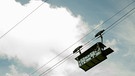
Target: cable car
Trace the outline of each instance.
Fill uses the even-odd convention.
[[[107,47],[102,43],[103,39],[102,35],[103,31],[103,30],[99,32],[95,35],[98,36],[98,34],[101,38],[101,42],[98,42],[91,47],[86,50],[85,52],[81,53],[80,50],[82,47],[82,45],[76,48],[73,52],[73,53],[77,52],[77,49],[79,51],[80,55],[74,59],[78,62],[79,67],[85,71],[87,71],[98,64],[107,59],[107,55],[111,54],[113,51],[110,47],[106,49],[103,48]]]
[[[85,71],[86,71],[92,68],[93,67],[106,59],[107,59],[107,55],[108,55],[114,51],[110,48],[108,48],[104,50],[105,46],[106,47],[103,43],[99,42],[97,42],[97,43],[88,49],[84,52],[79,55],[79,56],[74,59],[78,61],[78,63],[79,67]]]

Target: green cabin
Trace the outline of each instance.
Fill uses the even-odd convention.
[[[104,49],[106,47],[103,43],[99,42],[98,42],[84,52],[79,55],[79,56],[74,59],[78,61],[78,63],[79,67],[85,71],[87,71],[98,64],[106,59],[107,59],[107,55],[108,55],[114,51],[110,48]]]

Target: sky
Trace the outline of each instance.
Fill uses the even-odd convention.
[[[105,23],[105,21],[129,4],[135,0],[76,0],[47,0],[47,2],[44,0],[0,0],[0,7],[1,11],[0,16],[0,37],[4,34],[14,26],[17,25],[14,29],[9,32],[0,39],[0,76],[29,76],[33,72],[66,49],[67,50],[37,72],[30,76],[38,76],[45,71],[51,67],[62,59],[69,55],[77,46],[85,44],[88,41],[93,38],[96,33],[101,30],[106,28],[112,24],[129,11],[134,8],[135,4],[134,3],[128,7],[111,19]],[[125,17],[122,21],[118,22],[115,27],[107,31],[104,35],[104,43],[107,47],[111,47],[114,51],[113,53],[108,56],[108,59],[97,65],[88,71],[86,72],[79,68],[77,62],[74,58],[78,56],[78,54],[75,54],[53,70],[46,74],[41,76],[76,76],[74,75],[81,76],[121,76],[135,76],[135,63],[134,65],[135,59],[135,35],[134,37],[135,29],[135,9],[130,14],[130,16]],[[73,46],[71,48],[67,49],[69,47],[96,27],[98,28]],[[99,39],[94,41],[86,47],[91,46],[101,40]],[[34,13],[30,13],[39,6],[41,5]],[[29,16],[26,18],[27,14]],[[105,24],[101,25],[102,23]]]

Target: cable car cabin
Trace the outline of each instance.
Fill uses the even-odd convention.
[[[74,59],[78,61],[79,67],[85,71],[89,70],[90,69],[98,64],[106,59],[107,59],[107,55],[113,52],[114,51],[110,48],[108,48],[104,50],[105,46],[106,47],[103,43],[99,42],[97,42],[97,43],[88,49],[77,57]]]

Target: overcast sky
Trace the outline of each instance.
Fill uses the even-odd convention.
[[[17,26],[3,37],[0,40],[0,76],[27,76],[56,56],[64,50],[66,49],[96,27],[100,26],[98,29],[88,35],[88,36],[77,43],[72,47],[51,62],[39,71],[31,76],[38,76],[44,71],[45,71],[52,66],[62,59],[70,54],[78,45],[82,45],[89,40],[92,39],[97,32],[108,27],[122,16],[135,7],[135,3],[134,3],[118,14],[110,20],[103,25],[100,25],[116,13],[135,0],[76,0],[47,0],[47,2],[44,0],[0,0],[0,7],[1,11],[0,16],[0,36],[1,36],[14,26],[17,24]],[[81,76],[135,76],[135,63],[134,65],[135,59],[135,35],[134,37],[135,31],[135,9],[129,14],[133,14],[124,18],[127,18],[121,21],[123,22],[118,23],[114,28],[108,31],[104,35],[104,44],[113,49],[114,51],[110,56],[109,54],[108,59],[89,70],[89,71],[85,72],[78,67],[78,63],[73,59],[78,55],[74,55],[64,63],[53,70],[46,75],[49,76],[76,76],[74,75]],[[45,3],[40,7],[28,17],[20,23],[19,22],[29,14],[42,3]],[[93,41],[88,47],[100,40]]]

